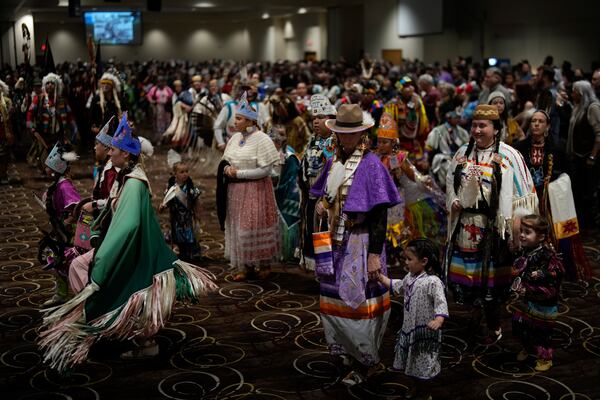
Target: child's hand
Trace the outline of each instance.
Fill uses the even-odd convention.
[[[379,271],[377,273],[376,279],[381,283],[387,288],[390,288],[391,284],[391,279],[383,274]]]
[[[443,324],[444,320],[444,317],[440,316],[437,316],[436,318],[430,321],[427,325],[428,328],[434,331],[436,331],[440,329]]]

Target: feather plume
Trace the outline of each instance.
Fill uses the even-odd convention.
[[[71,162],[75,161],[79,159],[79,156],[74,152],[66,152],[62,154],[61,157],[64,161]]]
[[[148,157],[152,157],[152,156],[154,152],[154,148],[151,142],[147,139],[143,137],[139,136],[138,138],[141,144],[141,153]]]

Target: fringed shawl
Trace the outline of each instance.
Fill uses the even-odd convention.
[[[149,337],[156,333],[165,323],[176,299],[194,300],[208,292],[216,289],[212,274],[192,265],[180,261],[165,242],[157,219],[151,204],[149,188],[140,167],[130,173],[121,190],[113,217],[106,236],[95,255],[94,266],[91,273],[91,283],[71,301],[59,307],[47,310],[40,336],[40,344],[45,353],[45,359],[52,367],[63,370],[74,364],[84,361],[92,344],[101,338],[129,339],[138,336]]]
[[[517,213],[536,213],[538,209],[538,199],[530,173],[521,154],[512,147],[500,142],[499,158],[495,157],[493,162],[501,162],[502,183],[499,195],[499,205],[496,216],[495,226],[502,240],[512,235],[513,220]],[[463,145],[456,153],[450,165],[447,177],[447,207],[450,211],[449,226],[448,232],[450,236],[458,222],[459,213],[452,211],[452,203],[459,198],[453,189],[454,173],[458,163],[474,164],[474,150],[470,155],[465,155],[467,145]],[[479,165],[482,171],[483,183],[489,185],[489,180],[493,179],[493,165],[491,164]],[[463,168],[463,179],[468,168]]]

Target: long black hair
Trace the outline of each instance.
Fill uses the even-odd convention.
[[[491,215],[490,222],[493,223],[498,210],[499,204],[499,200],[502,182],[501,161],[500,159],[492,161],[493,169],[493,174],[494,178],[491,185],[490,209]],[[493,123],[494,128],[497,132],[495,139],[495,146],[494,153],[498,155],[501,140],[500,139],[500,120],[494,120]]]
[[[64,175],[57,172],[53,172],[53,181],[47,189],[46,194],[46,210],[49,216],[53,218],[55,214],[54,205],[53,198],[54,200],[54,195],[58,186],[59,181]]]
[[[58,236],[60,244],[66,244],[69,239],[69,233],[64,224],[64,220],[70,212],[63,212],[58,216],[56,215],[57,211],[54,206],[54,197],[60,180],[69,170],[68,166],[64,173],[53,172],[53,181],[48,188],[46,192],[46,199],[45,204],[46,208],[46,212],[49,218],[50,223],[54,231]]]
[[[116,178],[121,188],[124,183],[124,180],[125,176],[132,172],[133,169],[138,162],[139,160],[139,155],[135,155],[131,153],[129,153],[129,159],[127,164],[122,168],[120,170]]]

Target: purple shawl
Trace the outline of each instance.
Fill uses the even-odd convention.
[[[342,211],[345,212],[368,212],[378,205],[385,204],[389,207],[396,205],[401,201],[397,188],[392,178],[387,170],[378,157],[373,152],[369,152],[364,155],[357,168]],[[332,159],[328,159],[320,175],[315,182],[310,191],[310,195],[319,198],[325,195],[327,177],[332,164]]]
[[[339,296],[347,305],[354,309],[358,308],[367,298],[367,291],[369,283],[367,277],[367,263],[369,239],[368,231],[364,227],[352,229],[346,237],[341,248],[334,250],[334,267]],[[371,211],[375,206],[383,204],[392,207],[400,202],[400,196],[391,176],[378,157],[370,152],[363,156],[355,172],[342,212],[346,213],[351,212],[365,213]],[[325,165],[321,174],[315,182],[310,191],[311,196],[322,197],[325,193],[326,181],[332,162],[330,158]],[[386,274],[385,246],[381,254],[382,272]],[[382,285],[373,283],[374,287]]]

